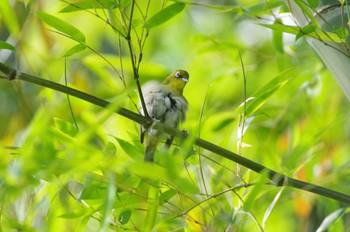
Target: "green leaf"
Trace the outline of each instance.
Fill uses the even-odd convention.
[[[160,203],[161,205],[167,202],[173,197],[177,194],[176,190],[172,189],[169,189],[161,193],[160,198]]]
[[[82,216],[86,215],[86,211],[82,209],[79,209],[65,213],[62,214],[57,217],[69,219],[74,219],[82,217]]]
[[[313,31],[308,33],[308,31],[312,29],[312,26],[307,26],[303,29],[297,26],[292,26],[280,24],[259,24],[270,29],[292,34],[297,35],[298,38],[302,36],[306,36],[310,38],[317,39],[321,41],[327,42],[331,42],[340,43],[344,42],[336,33],[328,32],[324,31],[315,25],[313,26],[317,28]],[[306,27],[306,31],[304,31],[305,29]]]
[[[149,19],[147,21],[144,26],[145,28],[150,29],[154,27],[158,26],[164,23],[172,18],[182,11],[185,7],[185,4],[183,3],[175,3],[171,5],[167,7],[166,7],[154,15]]]
[[[319,0],[307,0],[308,4],[313,8],[316,8],[318,6],[319,2]]]
[[[0,49],[4,49],[9,50],[16,51],[16,48],[12,45],[6,42],[2,41],[0,41]]]
[[[265,224],[271,213],[276,206],[277,203],[280,198],[281,195],[284,189],[285,188],[280,188],[280,189],[276,195],[273,200],[270,204],[268,208],[265,212],[262,223],[262,227],[265,228]]]
[[[283,33],[281,31],[273,30],[273,43],[275,47],[278,52],[283,53],[284,50],[283,45]],[[281,20],[279,19],[278,18],[275,22],[275,24],[281,24]]]
[[[116,154],[116,147],[114,143],[108,142],[105,147],[104,149],[104,153],[109,156],[115,156]]]
[[[0,3],[0,14],[1,18],[11,33],[12,34],[17,36],[18,35],[20,30],[18,20],[14,10],[11,6],[9,0],[1,0]]]
[[[79,45],[76,45],[71,48],[65,53],[64,57],[68,57],[73,55],[74,54],[78,53],[86,49],[86,45],[82,44],[77,44]]]
[[[126,209],[122,211],[119,216],[118,221],[123,225],[127,224],[129,222],[131,215],[132,211],[130,209]]]
[[[306,35],[308,35],[315,32],[317,29],[318,28],[314,25],[308,25],[306,26],[300,29],[302,30],[296,35],[296,40],[297,40],[302,37]]]
[[[249,193],[247,198],[245,201],[243,208],[243,210],[247,212],[250,211],[251,207],[252,206],[257,202],[256,199],[261,192],[264,192],[264,188],[263,187],[268,180],[267,175],[268,175],[267,172],[262,172],[260,177],[258,181],[254,186]]]
[[[349,33],[348,29],[347,29],[344,27],[338,27],[334,29],[334,33],[335,33],[340,37],[338,38],[345,39],[348,37]]]
[[[254,96],[253,101],[251,97],[247,99],[246,107],[246,111],[245,113],[247,117],[254,113],[265,104],[269,97],[271,97],[275,92],[281,88],[291,80],[293,76],[292,73],[293,69],[286,70],[288,71],[283,72],[273,79],[260,89],[252,95]]]
[[[83,1],[75,3],[68,3],[68,6],[65,7],[59,12],[63,13],[79,11],[83,10],[94,9],[114,9],[118,7],[118,5],[115,1],[109,0],[98,0],[100,1],[92,0],[86,0],[88,1]]]
[[[82,43],[85,43],[85,35],[79,30],[75,27],[67,23],[56,17],[46,13],[42,12],[39,12],[37,13],[39,18],[48,25],[56,29],[64,34],[65,34],[75,40]]]
[[[300,8],[305,15],[311,20],[312,24],[316,25],[319,29],[320,27],[320,26],[317,20],[313,14],[310,10],[306,3],[302,0],[294,0],[295,2]],[[313,1],[315,0],[311,0]]]
[[[317,230],[318,231],[328,231],[335,222],[344,215],[344,213],[346,210],[346,208],[340,208],[329,215],[323,220],[321,224]]]
[[[132,158],[135,158],[142,153],[136,146],[125,140],[118,138],[116,138],[120,146],[127,155]]]
[[[68,122],[58,118],[54,118],[54,122],[56,127],[62,132],[71,136],[72,137],[73,137],[79,132],[77,128],[72,124]]]
[[[216,125],[215,126],[212,130],[216,132],[221,130],[229,125],[235,121],[235,118],[233,117],[230,117],[226,118],[222,120]]]

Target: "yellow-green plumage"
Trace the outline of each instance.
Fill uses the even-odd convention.
[[[165,127],[176,129],[178,128],[180,122],[185,121],[186,112],[189,104],[182,94],[185,86],[189,79],[189,75],[187,71],[179,69],[176,70],[166,78],[162,84],[153,82],[148,83],[143,86],[143,95],[148,114],[156,122],[163,123]],[[166,139],[166,145],[170,146],[173,140],[172,136],[161,134],[151,126],[150,128],[141,128],[141,143],[144,143],[145,149],[145,161],[153,162],[154,153],[158,144],[162,138]],[[144,114],[142,107],[141,108],[141,113]]]

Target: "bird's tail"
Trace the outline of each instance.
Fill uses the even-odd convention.
[[[144,157],[144,161],[149,162],[153,162],[154,158],[155,148],[155,146],[146,146],[145,151]]]
[[[144,160],[149,162],[153,162],[154,158],[154,154],[157,146],[158,144],[158,135],[153,135],[145,134],[144,141],[145,149]]]

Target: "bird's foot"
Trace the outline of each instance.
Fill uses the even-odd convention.
[[[186,130],[182,130],[182,135],[185,139],[188,135],[188,131]]]

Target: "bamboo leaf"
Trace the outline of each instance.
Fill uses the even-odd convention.
[[[14,10],[11,6],[10,3],[11,2],[7,0],[4,0],[0,1],[0,14],[1,18],[4,22],[4,23],[12,34],[17,35],[18,35],[20,30],[18,20]]]
[[[317,20],[304,1],[300,0],[295,0],[295,2],[300,8],[305,15],[309,18],[312,23],[313,24],[317,26],[319,29],[320,27],[320,26]]]
[[[265,104],[269,97],[271,97],[275,92],[281,88],[286,84],[292,79],[291,74],[293,70],[293,68],[282,73],[269,82],[255,93],[253,94],[254,98],[249,98],[250,101],[247,101],[245,114],[248,116],[254,113]]]
[[[39,18],[48,25],[63,33],[67,35],[73,39],[79,42],[84,43],[86,39],[85,40],[85,35],[79,30],[75,27],[67,23],[56,17],[46,13],[42,12],[39,12],[37,13]]]
[[[109,0],[98,0],[100,1],[92,0],[85,0],[87,1],[83,1],[75,3],[74,4],[70,3],[59,12],[63,13],[72,12],[84,10],[93,9],[114,9],[119,6],[118,5],[115,1]]]
[[[342,208],[335,211],[329,215],[322,221],[321,225],[317,228],[316,232],[328,231],[329,230],[331,225],[343,215],[346,209]]]
[[[251,207],[256,201],[256,199],[260,193],[264,191],[263,187],[268,180],[266,172],[262,172],[260,177],[258,181],[251,190],[246,200],[245,201],[243,208],[243,210],[247,212],[250,211]]]
[[[80,52],[86,49],[86,45],[82,44],[77,44],[79,45],[74,46],[67,51],[64,56],[64,57],[68,57]]]
[[[132,212],[130,209],[126,209],[122,211],[119,216],[118,221],[123,225],[127,224],[129,222]]]
[[[16,48],[12,45],[4,41],[0,41],[0,49],[10,50],[12,51],[16,51]]]
[[[273,43],[275,47],[278,52],[283,53],[284,48],[283,47],[283,32],[277,30],[273,30]],[[275,24],[281,24],[281,20],[279,19],[277,20],[276,20]]]
[[[259,24],[270,29],[292,34],[297,35],[297,38],[300,38],[301,36],[305,36],[310,38],[317,39],[324,42],[330,42],[341,43],[345,42],[335,33],[329,32],[324,31],[318,27],[314,25],[312,26],[307,26],[303,28],[301,28],[297,26],[292,26],[280,24]],[[313,28],[315,27],[316,29]]]
[[[157,13],[148,20],[147,21],[144,26],[145,28],[150,29],[154,27],[158,26],[164,23],[172,18],[178,14],[185,8],[185,4],[183,3],[175,3],[171,5],[167,7],[166,7]]]
[[[77,128],[72,124],[68,122],[58,118],[54,118],[54,122],[56,127],[62,132],[73,137],[79,132]]]
[[[318,6],[319,2],[319,0],[307,0],[309,4],[312,8],[316,8]]]
[[[284,189],[285,188],[281,188],[278,192],[273,200],[266,211],[264,215],[262,223],[262,227],[265,228],[265,224],[273,209],[275,208],[276,204],[278,201]]]

